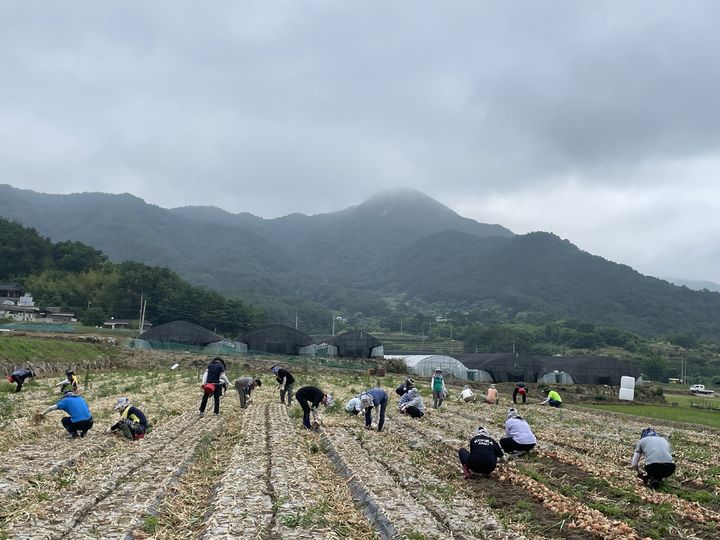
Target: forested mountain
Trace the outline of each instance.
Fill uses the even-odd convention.
[[[134,196],[91,193],[68,195],[47,195],[0,185],[0,213],[39,230],[54,240],[79,240],[103,251],[113,261],[131,260],[170,267],[188,281],[262,305],[271,313],[271,321],[288,322],[298,314],[311,328],[320,327],[330,309],[365,317],[391,317],[457,309],[491,308],[508,320],[531,313],[534,321],[569,319],[625,328],[651,336],[672,332],[689,332],[720,340],[720,293],[694,291],[640,274],[630,268],[587,253],[549,233],[516,235],[501,226],[483,224],[462,217],[416,190],[385,193],[341,211],[311,216],[296,214],[268,220],[247,213],[233,214],[211,207],[188,207],[169,210],[146,204]]]
[[[99,325],[112,316],[118,319],[137,319],[141,297],[147,300],[146,319],[155,324],[181,319],[195,322],[229,336],[237,336],[243,331],[264,321],[264,315],[240,301],[226,298],[214,291],[190,285],[168,268],[152,267],[136,262],[110,263],[102,252],[76,241],[53,242],[39,235],[35,230],[0,217],[0,281],[15,281],[32,294],[37,304],[42,307],[57,306],[75,313],[86,325]]]
[[[614,263],[580,250],[571,243],[552,234],[540,232],[506,238],[481,238],[454,231],[427,236],[387,260],[381,271],[368,272],[367,284],[380,289],[422,299],[426,302],[467,309],[483,304],[500,305],[512,313],[531,312],[537,321],[568,318],[624,328],[646,335],[663,335],[674,332],[690,332],[707,336],[720,334],[720,293],[696,291],[672,285],[665,281],[640,274],[628,266]]]

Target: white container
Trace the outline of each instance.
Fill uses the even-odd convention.
[[[634,377],[626,376],[622,376],[621,379],[621,388],[624,388],[634,390],[635,386],[635,379]]]
[[[619,399],[622,400],[626,400],[633,401],[634,399],[634,390],[632,389],[625,388],[621,388],[619,392]]]

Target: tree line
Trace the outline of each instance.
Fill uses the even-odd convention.
[[[25,290],[31,292],[38,306],[56,306],[75,313],[81,323],[90,326],[98,326],[110,318],[135,320],[139,318],[141,297],[147,300],[146,319],[156,325],[175,320],[187,320],[230,337],[236,337],[248,328],[264,323],[267,314],[239,300],[227,298],[209,289],[190,285],[169,268],[155,267],[135,262],[111,263],[102,252],[79,242],[65,241],[55,243],[39,234],[35,230],[0,217],[0,280],[16,282]]]

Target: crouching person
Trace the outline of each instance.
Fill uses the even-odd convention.
[[[421,418],[424,416],[425,406],[424,402],[417,389],[418,388],[411,388],[408,392],[401,397],[399,402],[398,409],[401,414],[406,414],[413,418]]]
[[[148,425],[147,418],[141,410],[131,405],[128,397],[122,397],[117,400],[114,410],[120,413],[121,419],[107,430],[109,433],[119,433],[129,440],[136,440],[144,438]]]
[[[326,406],[332,406],[333,402],[332,396],[325,393],[317,387],[310,386],[306,386],[299,389],[295,394],[295,398],[300,405],[303,412],[303,426],[309,430],[319,428],[317,408],[321,403]],[[310,422],[310,415],[312,412],[314,427]]]
[[[62,417],[61,422],[68,433],[70,438],[84,437],[93,425],[93,420],[88,406],[83,397],[72,392],[68,391],[60,401],[49,407],[41,413],[44,416],[48,413],[55,410],[60,410],[65,411],[69,416]]]
[[[241,408],[246,408],[250,400],[250,396],[253,389],[260,387],[262,383],[260,379],[254,379],[249,376],[243,376],[235,381],[234,386],[238,393]]]
[[[496,469],[498,459],[503,459],[504,456],[503,451],[497,441],[493,439],[485,428],[479,427],[470,442],[470,448],[469,452],[466,448],[459,448],[458,454],[463,470],[465,479],[469,479],[472,472],[485,475],[488,475]]]
[[[659,487],[664,479],[669,477],[675,472],[676,466],[672,458],[670,445],[666,438],[660,436],[651,428],[647,428],[642,431],[640,440],[637,445],[631,462],[631,466],[647,486],[653,489]],[[645,458],[645,472],[640,471],[639,463],[642,456]]]
[[[517,454],[521,453],[528,452],[535,447],[537,440],[528,423],[525,419],[519,416],[516,409],[512,408],[507,411],[507,419],[505,423],[505,437],[501,438],[500,445],[505,452]]]

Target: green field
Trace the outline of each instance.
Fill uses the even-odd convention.
[[[120,347],[113,347],[100,343],[90,343],[76,342],[67,340],[49,339],[21,336],[0,336],[0,360],[20,365],[27,361],[57,362],[66,365],[90,359],[95,359],[100,356],[113,358],[118,356],[120,352]]]
[[[649,418],[678,422],[683,422],[703,425],[715,428],[720,428],[720,411],[692,407],[691,403],[699,403],[700,399],[689,396],[667,396],[668,401],[667,405],[608,404],[590,404],[581,406],[600,410],[616,412]],[[670,406],[670,402],[679,403],[677,407]]]

